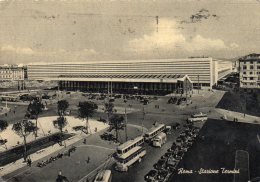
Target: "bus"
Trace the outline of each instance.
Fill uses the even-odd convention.
[[[2,95],[1,94],[0,99],[1,101],[5,101],[14,102],[18,102],[19,101],[19,97],[17,96],[8,96],[4,95],[6,96]]]
[[[163,132],[160,133],[154,138],[152,142],[154,143],[152,143],[154,147],[162,147],[162,145],[166,143],[167,139],[166,134]]]
[[[144,137],[142,136],[138,136],[140,137],[137,137],[124,143],[117,147],[117,150],[116,155],[119,157],[127,152],[133,148],[137,146],[141,146],[144,142]]]
[[[112,175],[111,170],[103,170],[99,171],[94,180],[94,182],[111,182],[112,180]]]
[[[136,146],[124,154],[119,157],[116,157],[116,164],[115,168],[117,171],[126,172],[127,172],[130,166],[136,162],[141,162],[142,158],[146,155],[146,149],[144,147],[140,146]]]
[[[190,115],[192,116],[186,120],[189,122],[204,121],[205,121],[209,118],[207,118],[207,114],[203,114],[201,111],[199,114]]]
[[[156,136],[160,133],[164,131],[166,129],[166,125],[164,124],[158,124],[157,126],[153,127],[146,132],[144,136],[145,140],[146,141],[150,141]]]

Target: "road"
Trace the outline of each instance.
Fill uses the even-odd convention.
[[[145,174],[153,168],[153,166],[166,151],[181,131],[181,128],[180,131],[175,132],[169,136],[166,144],[161,149],[147,146],[147,155],[140,164],[137,164],[126,173],[120,173],[113,170],[113,166],[109,166],[106,162],[108,158],[114,151],[117,145],[110,142],[101,140],[99,134],[94,134],[87,138],[87,145],[83,146],[83,141],[74,144],[77,148],[75,152],[69,157],[64,157],[53,162],[45,167],[41,168],[36,167],[37,161],[33,161],[33,164],[31,168],[25,167],[3,177],[9,181],[19,181],[23,182],[32,181],[55,181],[59,170],[71,181],[77,181],[83,179],[90,174],[91,178],[97,171],[104,166],[100,166],[105,163],[105,167],[110,167],[113,171],[113,181],[142,181]],[[168,97],[161,97],[157,100],[153,100],[150,104],[144,106],[137,100],[130,100],[126,103],[131,105],[136,111],[128,114],[127,117],[129,125],[128,130],[128,137],[130,139],[142,134],[142,121],[144,126],[144,127],[149,129],[155,121],[167,124],[171,124],[175,122],[184,123],[186,118],[192,113],[201,111],[200,108],[204,111],[203,106],[207,110],[213,109],[217,101],[221,98],[221,94],[214,95],[211,92],[201,104],[198,98],[203,96],[194,97],[193,105],[181,107],[173,104],[167,104]],[[70,105],[69,109],[72,109],[72,115],[77,115],[77,106],[79,102],[87,99],[79,93],[74,93],[70,95],[63,94],[62,98],[67,99]],[[56,115],[56,104],[48,105],[49,110],[41,113],[40,117],[43,116]],[[21,107],[14,118],[10,117],[9,123],[17,121],[24,115],[25,107],[20,106],[16,108]],[[114,106],[124,107],[123,99],[117,99]],[[96,113],[93,118],[97,118],[101,117],[106,118],[106,113]],[[125,139],[124,131],[120,131],[120,139],[123,143]],[[56,154],[52,154],[40,160],[43,161]],[[103,104],[104,101],[94,100],[98,104]],[[90,163],[86,163],[87,157],[90,157]],[[145,111],[145,116],[143,121],[143,106]],[[194,105],[198,105],[198,109],[194,109]],[[160,108],[155,108],[155,105],[160,105]],[[61,152],[68,149],[63,149]]]

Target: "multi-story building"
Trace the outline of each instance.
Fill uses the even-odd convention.
[[[158,90],[162,89],[172,91],[172,88],[176,88],[181,85],[172,85],[170,84],[182,82],[185,78],[189,78],[191,84],[192,82],[195,87],[210,88],[218,82],[216,81],[232,71],[232,64],[206,57],[201,58],[171,59],[147,60],[95,61],[90,61],[82,63],[60,63],[38,64],[27,65],[28,79],[31,80],[55,80],[60,81],[60,86],[63,88],[74,88],[87,89],[97,87],[103,88],[108,87],[105,82],[113,82],[118,89],[122,88],[127,89],[134,88],[153,90]],[[126,86],[125,83],[129,83]]]
[[[244,91],[256,89],[260,88],[260,54],[257,54],[253,53],[255,54],[250,54],[239,59],[239,65],[240,83],[240,88],[246,90]]]
[[[23,81],[25,77],[25,68],[24,66],[12,65],[0,65],[0,81]]]

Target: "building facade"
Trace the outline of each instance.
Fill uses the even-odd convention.
[[[24,66],[12,65],[0,65],[0,81],[23,81],[25,77],[25,68]]]
[[[260,54],[250,54],[248,55],[243,57],[239,59],[239,70],[240,84],[240,88],[245,90],[245,91],[249,90],[258,89],[260,88]]]
[[[145,74],[123,75],[125,74],[109,75],[98,74],[90,75],[84,75],[64,75],[60,77],[59,86],[61,90],[79,90],[88,92],[107,93],[119,93],[124,94],[128,93],[135,94],[143,94],[148,95],[146,94],[164,95],[175,92],[180,93],[189,93],[192,89],[192,83],[187,75],[165,75],[167,74],[161,75],[154,74],[152,75]]]
[[[90,61],[82,63],[60,63],[38,64],[27,65],[28,80],[41,80],[50,81],[54,80],[59,81],[60,89],[73,90],[78,90],[98,92],[106,91],[108,89],[113,88],[114,92],[126,93],[125,92],[148,94],[165,94],[175,92],[182,92],[189,91],[194,87],[204,88],[208,89],[215,85],[219,79],[231,72],[232,68],[232,63],[227,63],[227,62],[206,57],[200,58],[170,59],[146,60],[102,61]]]

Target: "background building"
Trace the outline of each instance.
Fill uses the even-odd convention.
[[[253,91],[253,89],[255,89],[260,88],[260,54],[257,54],[253,53],[255,54],[250,54],[239,59],[239,70],[240,84],[240,88],[244,89],[246,92],[248,89]]]
[[[90,61],[82,63],[64,63],[42,64],[36,64],[28,65],[28,80],[56,80],[61,81],[59,85],[63,88],[71,88],[96,87],[107,88],[106,83],[110,81],[116,83],[115,87],[123,87],[122,83],[134,83],[123,88],[141,88],[145,90],[146,88],[153,89],[150,85],[144,83],[162,83],[157,89],[162,87],[167,90],[169,83],[177,83],[182,82],[187,78],[193,83],[194,87],[200,86],[203,88],[212,88],[212,86],[218,82],[216,81],[231,72],[232,68],[232,63],[211,58],[205,57],[201,58],[171,59],[145,60],[105,61]],[[176,89],[181,86],[180,85],[168,87]],[[77,82],[87,82],[81,84]],[[98,84],[93,87],[92,84]],[[182,83],[182,88],[184,87]]]
[[[0,81],[23,81],[25,77],[25,68],[24,66],[12,65],[0,65]]]

